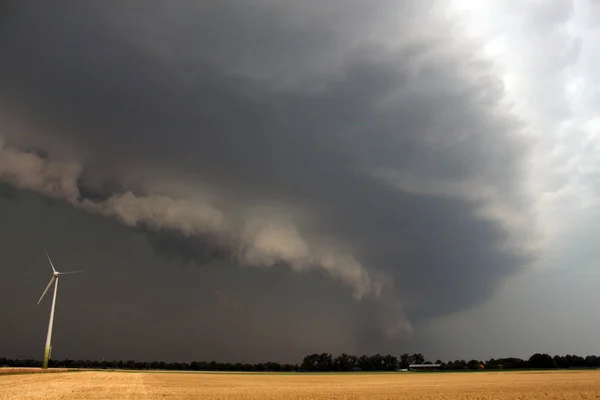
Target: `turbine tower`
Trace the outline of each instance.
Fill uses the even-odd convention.
[[[51,349],[51,340],[55,307],[57,295],[58,278],[62,275],[84,272],[82,270],[78,271],[60,272],[56,271],[50,257],[47,252],[45,252],[51,267],[53,271],[53,274],[46,288],[40,298],[37,304],[39,305],[45,295],[54,283],[54,291],[51,309],[48,329],[45,347],[44,350],[44,356],[43,360],[42,369],[47,369],[50,357]]]

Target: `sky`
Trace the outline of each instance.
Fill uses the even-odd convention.
[[[596,246],[600,231],[600,74],[600,3],[596,0],[510,0],[491,2],[468,0],[331,0],[177,1],[83,2],[64,0],[48,5],[31,1],[3,1],[0,20],[0,242],[1,356],[41,358],[51,300],[35,305],[52,272],[43,252],[47,248],[58,270],[86,270],[60,280],[53,340],[53,358],[300,362],[304,355],[316,352],[367,354],[421,352],[429,359],[527,357],[536,352],[556,354],[600,354],[599,273]]]

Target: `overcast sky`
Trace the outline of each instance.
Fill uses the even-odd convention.
[[[387,353],[422,352],[429,359],[527,357],[535,352],[600,354],[598,226],[600,195],[600,2],[593,0],[511,0],[488,2],[469,0],[314,0],[70,2],[8,1],[0,12],[0,236],[1,263],[0,356],[41,358],[51,299],[34,306],[51,274],[42,249],[48,249],[58,270],[86,269],[84,274],[61,278],[53,343],[53,358],[201,360],[298,362],[311,352]]]

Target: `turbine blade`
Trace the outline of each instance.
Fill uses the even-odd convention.
[[[45,252],[45,253],[48,259],[53,270],[53,272],[57,272],[56,271],[50,258],[50,257],[46,251]]]
[[[84,270],[78,270],[76,271],[71,271],[63,272],[59,272],[59,275],[69,274],[80,273],[84,272]]]
[[[43,293],[40,298],[38,302],[36,303],[39,305],[45,295],[51,286],[54,282],[56,278],[57,277],[53,276],[52,277],[49,282]]]

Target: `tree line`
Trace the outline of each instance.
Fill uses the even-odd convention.
[[[50,360],[50,367],[63,368],[146,370],[210,371],[287,372],[319,372],[352,371],[395,371],[401,369],[406,369],[413,364],[440,364],[436,369],[451,371],[467,370],[528,369],[600,368],[600,357],[592,355],[584,357],[575,355],[553,356],[546,354],[536,353],[526,360],[514,357],[495,359],[484,361],[473,359],[468,361],[464,360],[456,360],[444,362],[440,360],[433,362],[429,361],[420,353],[410,354],[406,353],[399,356],[375,354],[370,356],[366,355],[356,356],[343,353],[336,357],[328,353],[316,353],[305,356],[300,364],[282,364],[275,362],[253,363],[229,363],[196,361],[192,362],[164,362],[160,361],[144,362],[131,360],[127,361],[66,360]],[[32,359],[13,359],[0,357],[0,367],[41,367],[41,361]]]

